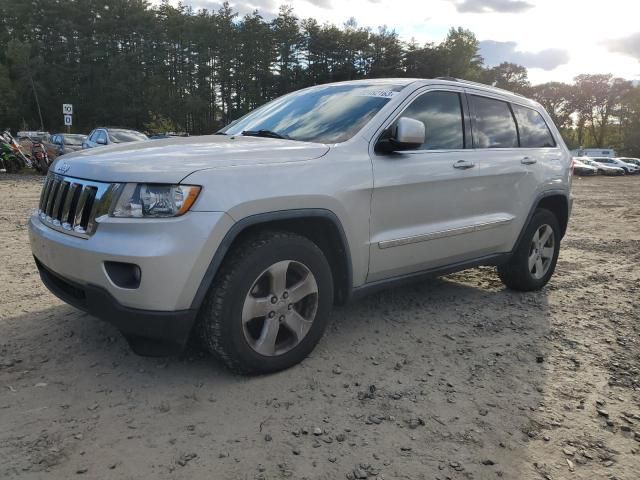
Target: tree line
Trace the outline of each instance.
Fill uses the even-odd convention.
[[[226,2],[216,11],[169,4],[151,5],[145,0],[0,0],[0,127],[62,130],[61,103],[74,103],[74,131],[85,132],[99,125],[123,126],[150,131],[186,131],[193,134],[210,133],[270,99],[297,89],[327,82],[367,78],[451,76],[490,84],[535,98],[547,108],[570,146],[611,146],[627,154],[640,155],[640,88],[625,80],[608,75],[579,75],[572,84],[554,82],[532,86],[524,66],[506,62],[492,68],[485,65],[479,53],[479,43],[472,31],[453,27],[442,42],[423,44],[402,41],[395,31],[383,26],[375,30],[359,26],[353,18],[340,26],[297,17],[292,7],[281,6],[276,17],[267,20],[257,11],[241,16]]]

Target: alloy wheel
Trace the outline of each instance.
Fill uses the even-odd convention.
[[[250,288],[245,298],[242,313],[242,321],[245,340],[256,353],[266,356],[278,356],[290,351],[302,341],[310,330],[318,309],[318,288],[316,280],[310,269],[300,262],[285,259],[272,265],[261,273]]]
[[[552,263],[555,250],[555,241],[553,229],[548,224],[544,224],[537,229],[532,239],[529,252],[528,261],[528,267],[531,274],[537,280],[542,278],[548,271]]]

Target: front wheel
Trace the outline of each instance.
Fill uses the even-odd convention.
[[[20,162],[17,157],[16,158],[14,155],[4,156],[5,166],[5,168],[7,173],[16,173],[20,171],[21,167]]]
[[[199,312],[198,327],[201,339],[206,348],[234,371],[245,374],[273,372],[288,368],[300,362],[312,351],[324,332],[333,302],[333,282],[330,267],[321,249],[307,238],[290,232],[262,232],[242,242],[228,254]]]
[[[498,275],[508,288],[521,291],[529,291],[541,289],[549,280],[554,272],[560,248],[560,228],[556,216],[547,209],[537,209],[530,221],[517,248],[508,262],[498,267]]]

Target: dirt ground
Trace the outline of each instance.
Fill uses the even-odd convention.
[[[251,378],[235,376],[194,348],[179,357],[152,359],[135,356],[115,329],[58,301],[41,284],[29,250],[26,227],[27,214],[37,203],[41,178],[2,175],[0,187],[0,478],[185,479],[496,479],[640,479],[640,321],[640,177],[575,179],[575,206],[568,234],[564,239],[556,275],[542,292],[522,294],[505,290],[492,268],[477,269],[372,296],[334,312],[329,330],[311,357],[296,367],[278,374]]]

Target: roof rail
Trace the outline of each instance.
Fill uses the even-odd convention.
[[[453,77],[449,76],[441,76],[433,78],[436,80],[441,80],[452,81],[467,84],[473,86],[488,87],[500,91],[526,98],[524,95],[504,89],[481,83]]]

